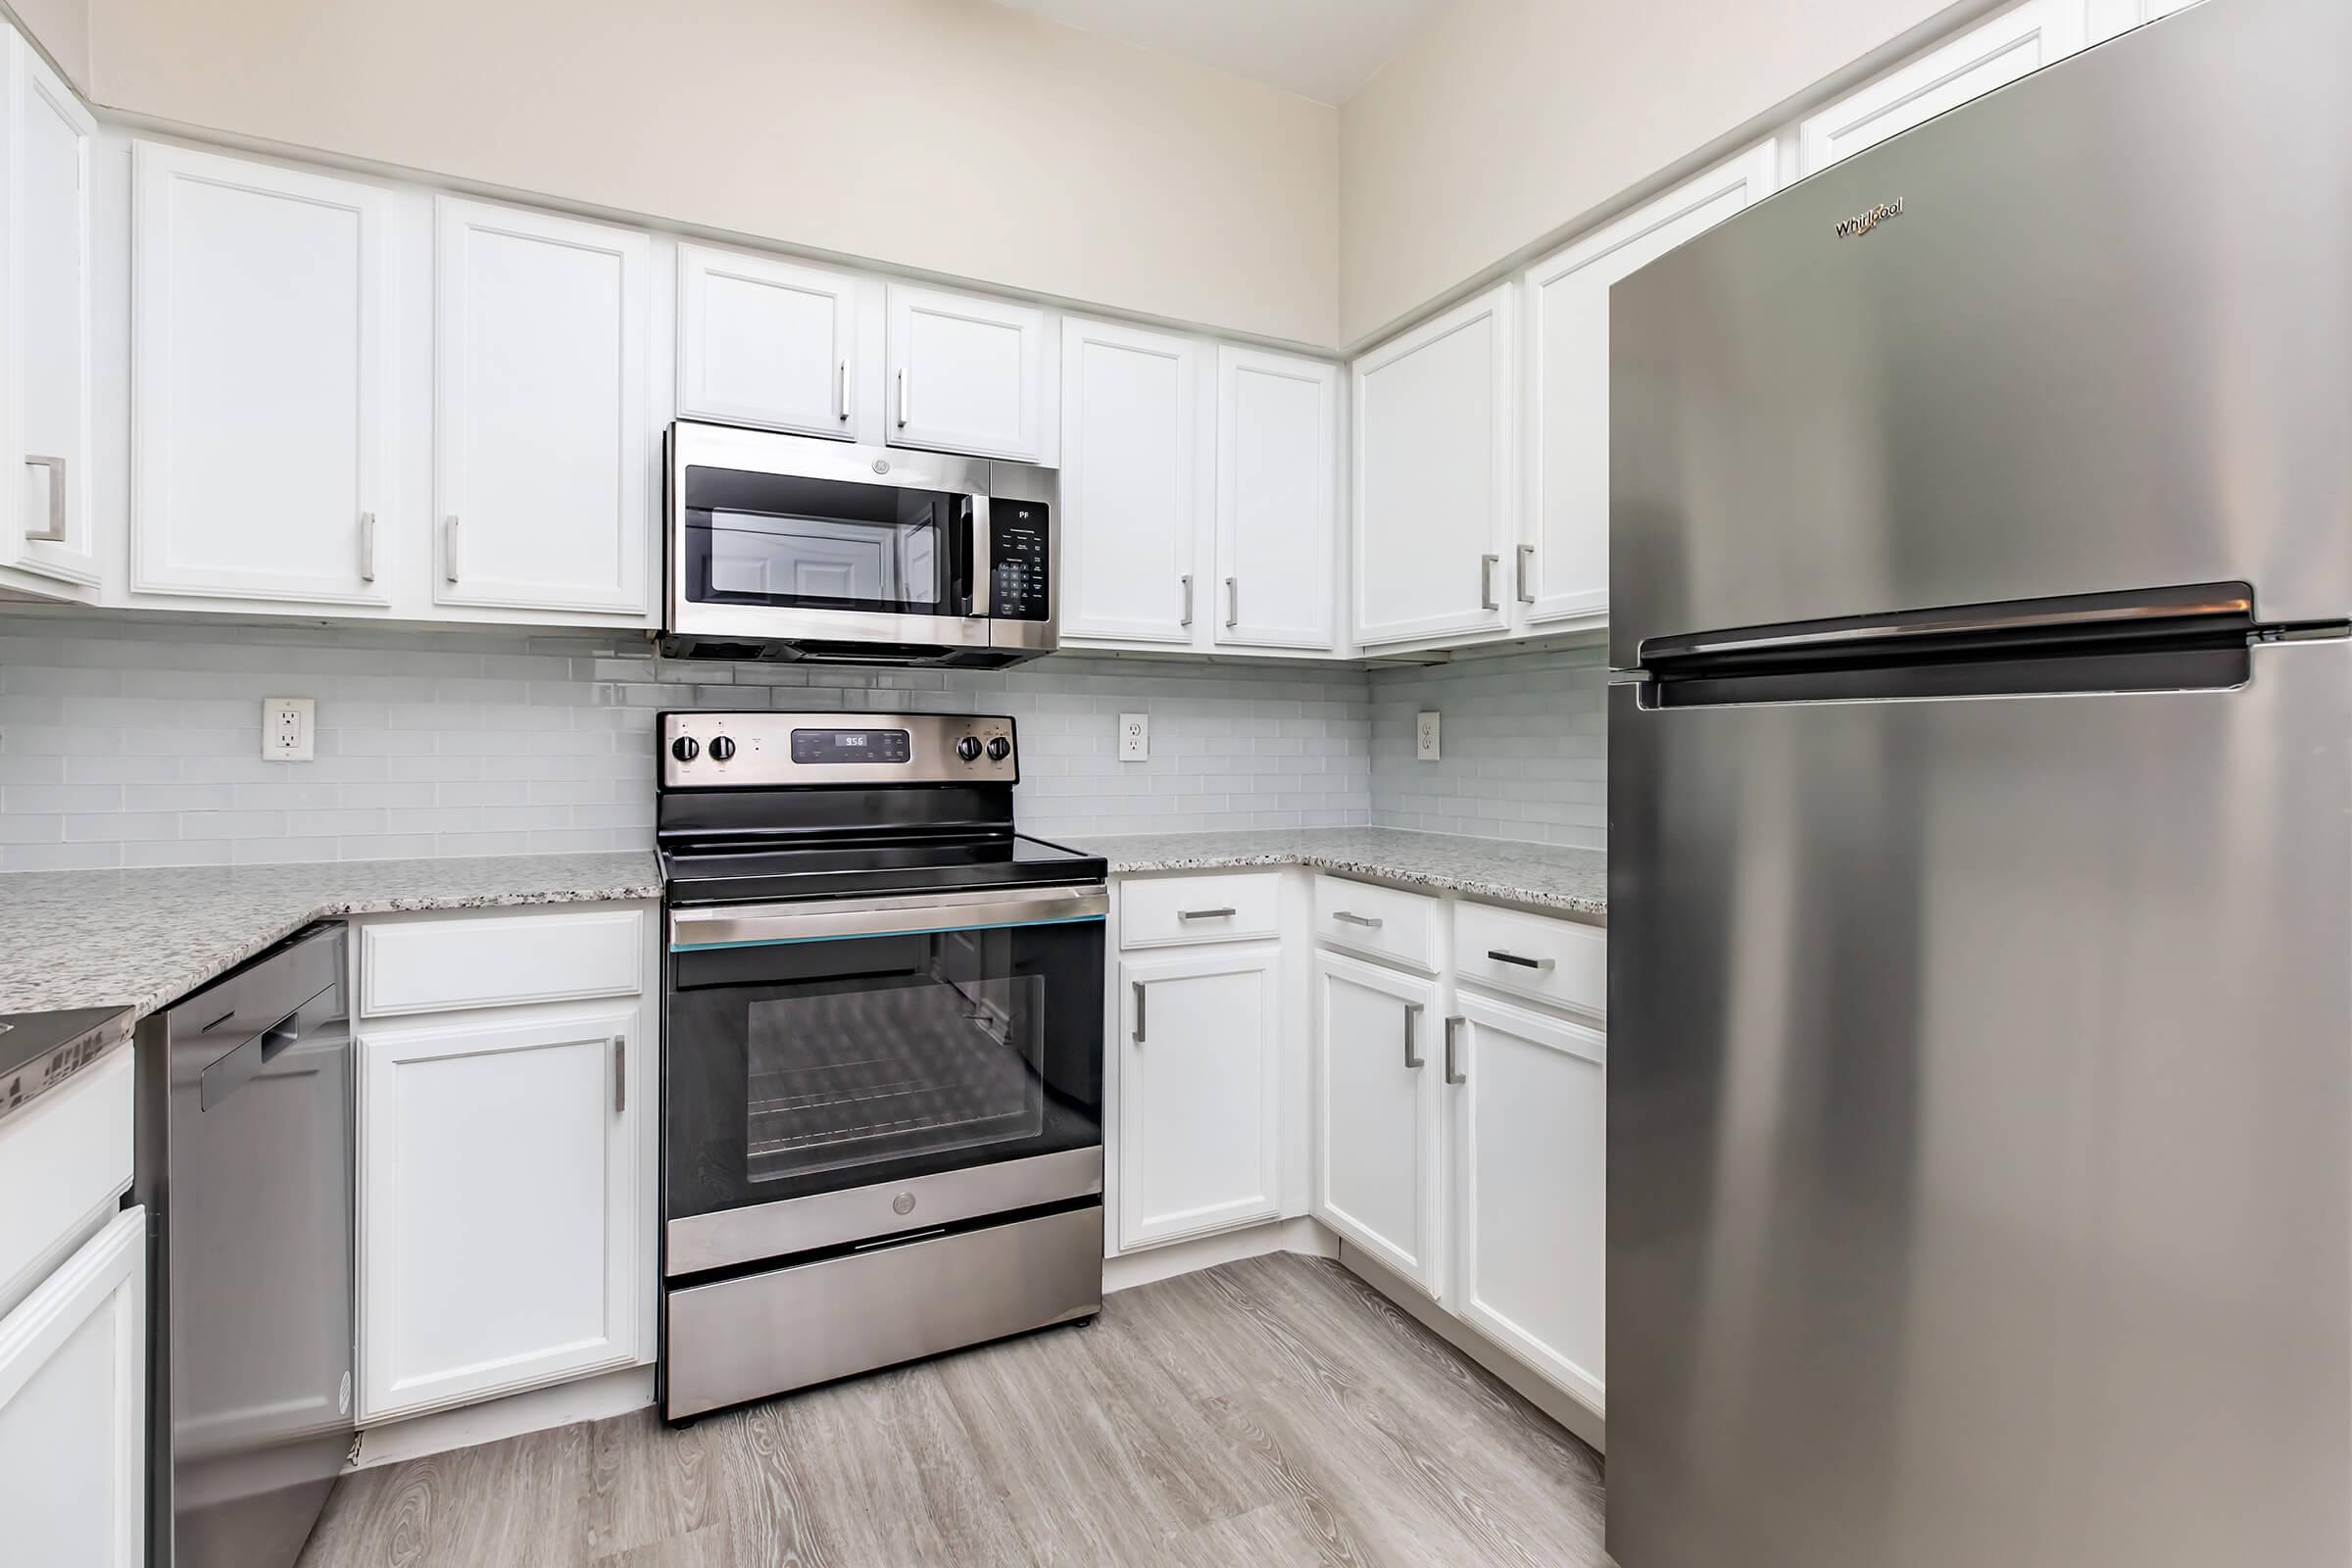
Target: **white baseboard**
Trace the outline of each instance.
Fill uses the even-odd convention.
[[[363,1429],[356,1457],[346,1471],[390,1464],[584,1421],[604,1419],[651,1406],[655,1401],[655,1368],[650,1365],[624,1368],[572,1382]]]
[[[1450,1314],[1421,1291],[1364,1253],[1360,1248],[1342,1244],[1338,1254],[1342,1264],[1434,1333],[1471,1358],[1596,1451],[1605,1454],[1605,1416],[1546,1379],[1481,1332]]]
[[[1106,1295],[1252,1256],[1284,1251],[1335,1258],[1340,1255],[1339,1238],[1315,1219],[1299,1217],[1131,1251],[1104,1260],[1103,1290]]]

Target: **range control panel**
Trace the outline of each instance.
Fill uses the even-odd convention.
[[[659,776],[662,788],[696,789],[894,783],[1018,782],[1018,759],[1013,718],[1001,715],[694,710],[662,713],[659,723]]]
[[[991,501],[991,613],[995,618],[1041,621],[1051,618],[1051,537],[1049,509],[1045,503],[996,499]]]

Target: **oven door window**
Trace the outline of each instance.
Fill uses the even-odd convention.
[[[965,616],[971,612],[974,499],[967,494],[878,484],[692,466],[686,470],[681,567],[687,598],[697,604],[830,610],[918,615]]]
[[[673,955],[666,1102],[669,1213],[706,1212],[1100,1143],[1101,921],[1090,920],[683,952]]]

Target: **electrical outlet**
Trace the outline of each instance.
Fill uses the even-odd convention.
[[[1148,760],[1150,754],[1149,715],[1144,713],[1122,713],[1119,718],[1118,759],[1123,761]]]
[[[1440,760],[1440,714],[1436,710],[1418,712],[1416,727],[1416,760],[1424,761]]]
[[[264,698],[263,703],[262,758],[266,760],[286,761],[307,761],[315,759],[315,701],[307,698]]]

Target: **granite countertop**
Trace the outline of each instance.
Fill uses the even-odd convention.
[[[1606,856],[1598,851],[1391,828],[1333,827],[1329,828],[1179,832],[1086,838],[1074,846],[1106,857],[1113,874],[1295,864],[1559,912],[1604,924],[1607,912]]]
[[[648,852],[351,861],[294,865],[222,866],[0,873],[0,1013],[99,1005],[124,1005],[143,1015],[179,998],[314,920],[356,914],[660,898],[664,888],[658,858]]]

